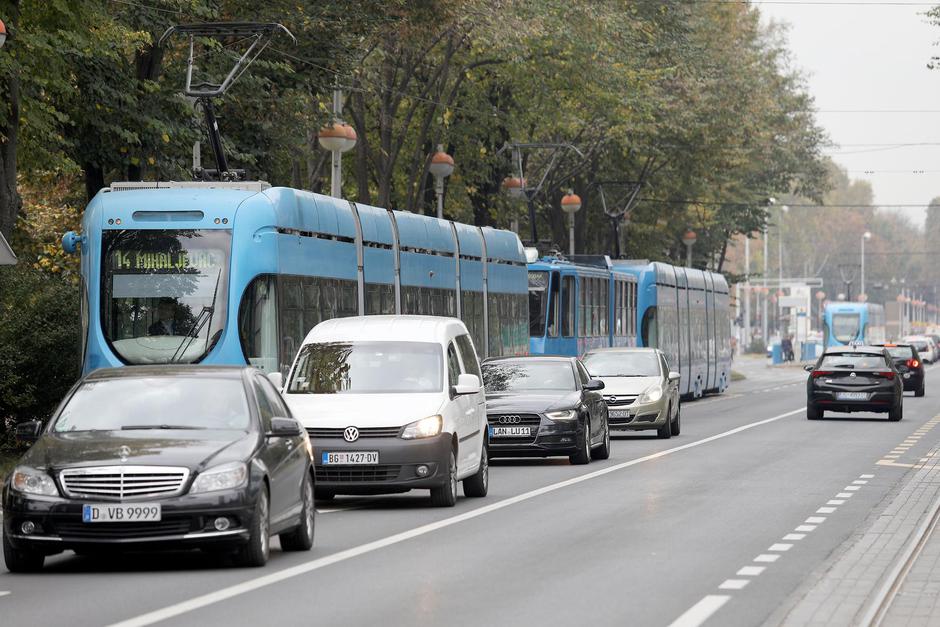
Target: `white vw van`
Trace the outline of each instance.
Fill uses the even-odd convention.
[[[478,357],[465,325],[457,319],[425,316],[366,316],[328,320],[316,326],[306,337],[291,368],[282,394],[288,405],[307,430],[315,448],[317,497],[327,500],[337,494],[375,494],[403,492],[413,489],[430,489],[432,502],[439,506],[454,506],[457,496],[457,481],[462,481],[466,497],[485,497],[488,486],[485,400]]]

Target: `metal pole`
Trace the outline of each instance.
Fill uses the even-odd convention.
[[[752,292],[750,282],[750,246],[749,244],[750,238],[746,236],[745,243],[745,302],[744,321],[745,319],[744,345],[749,347],[751,339],[751,294]]]
[[[444,177],[438,175],[435,179],[435,189],[437,201],[437,219],[443,219],[443,206],[444,184]]]
[[[768,241],[767,236],[768,232],[766,226],[763,231],[763,287],[767,288],[768,268]],[[768,294],[763,293],[762,320],[762,336],[765,343],[769,341],[768,330]]]
[[[536,211],[534,201],[534,193],[532,194],[527,193],[528,206],[530,223],[530,227],[532,242],[532,246],[537,246],[538,240],[537,236]]]
[[[865,261],[865,238],[864,233],[861,238],[861,253],[860,276],[860,290],[859,294],[866,294]]]
[[[778,279],[776,311],[776,317],[778,332],[782,338],[784,334],[782,327],[782,312],[783,308],[780,294],[783,284],[783,265],[782,244],[783,240],[782,223],[782,219],[783,215],[781,213],[781,222],[778,228]]]
[[[686,244],[687,248],[687,267],[691,268],[692,266],[692,250],[693,244]]]
[[[331,196],[338,198],[342,198],[342,155],[340,151],[336,150],[331,151],[332,160],[331,179]],[[339,88],[335,88],[333,92],[333,114],[334,120],[338,120],[342,113],[342,92]]]
[[[570,256],[575,256],[575,214],[570,212],[569,217],[569,252]]]

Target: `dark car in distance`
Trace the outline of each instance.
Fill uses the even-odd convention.
[[[917,397],[925,397],[925,366],[916,347],[911,344],[897,343],[899,344],[880,344],[875,346],[884,347],[890,354],[896,366],[903,365],[907,367],[908,371],[901,374],[904,391],[914,391]]]
[[[70,549],[86,553],[119,548],[136,550],[197,547],[216,552],[232,552],[240,566],[261,566],[268,560],[271,534],[278,534],[284,550],[310,550],[314,534],[314,479],[310,440],[266,377],[254,368],[193,366],[138,367],[95,370],[76,384],[44,427],[40,422],[22,423],[15,432],[20,439],[34,442],[5,481],[3,488],[3,552],[7,568],[14,573],[40,570],[46,556]]]
[[[588,464],[592,459],[607,459],[610,454],[610,435],[607,406],[600,392],[605,383],[591,378],[581,361],[572,357],[540,357],[509,357],[486,360],[482,368],[486,394],[488,430],[488,449],[490,457],[511,456],[568,456],[572,464]]]
[[[823,418],[825,411],[842,412],[887,412],[890,421],[902,420],[903,400],[903,385],[901,376],[909,370],[905,364],[896,364],[886,348],[869,346],[829,348],[819,359],[815,365],[805,367],[810,373],[807,383],[807,419],[812,420]]]

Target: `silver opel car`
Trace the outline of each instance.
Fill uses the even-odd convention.
[[[625,348],[593,349],[581,359],[592,377],[604,381],[603,395],[608,407],[609,417],[609,429],[614,430],[657,430],[657,437],[665,439],[680,434],[680,422],[679,373],[670,371],[666,358],[660,350],[652,348]]]

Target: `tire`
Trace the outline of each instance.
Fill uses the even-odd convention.
[[[13,547],[6,534],[3,534],[2,543],[5,564],[8,571],[12,573],[27,573],[40,571],[43,567],[45,556],[44,554],[30,549]]]
[[[657,429],[657,438],[662,439],[669,439],[672,435],[671,418],[669,418],[667,412],[667,419],[663,426]],[[668,413],[668,407],[667,410]]]
[[[903,406],[902,402],[899,402],[896,407],[892,408],[889,412],[889,416],[888,417],[889,421],[896,422],[902,420],[903,414]]]
[[[302,504],[302,511],[298,527],[291,531],[279,534],[280,543],[283,551],[307,551],[311,549],[314,543],[315,521],[316,516],[313,486],[311,476],[307,474],[301,488]]]
[[[924,397],[925,395],[925,384],[923,381],[920,386],[915,392],[915,397]]]
[[[266,565],[270,552],[270,523],[269,498],[267,489],[263,488],[260,492],[250,524],[250,533],[248,542],[240,547],[235,557],[236,564],[243,567],[260,567]]]
[[[569,456],[569,460],[572,465],[582,465],[590,463],[591,459],[590,424],[590,419],[585,420],[584,433],[582,441],[579,445],[579,449],[576,453]]]
[[[484,438],[481,454],[480,466],[477,472],[473,475],[463,480],[463,492],[466,497],[477,498],[485,497],[488,492],[488,449]]]
[[[609,459],[611,451],[610,429],[605,420],[605,430],[603,443],[599,446],[591,451],[591,457],[595,460],[604,460]]]
[[[808,420],[817,420],[823,418],[823,412],[815,406],[811,404],[808,404],[806,410],[806,415]]]
[[[430,489],[430,496],[432,505],[436,507],[452,507],[456,504],[457,496],[457,470],[455,453],[451,451],[449,456],[448,469],[448,475],[444,485]]]
[[[330,501],[334,499],[336,495],[335,491],[324,489],[315,489],[314,495],[316,501]]]
[[[670,427],[671,435],[676,436],[680,435],[681,429],[681,404],[679,404],[676,409],[676,413],[674,421],[671,423]]]

